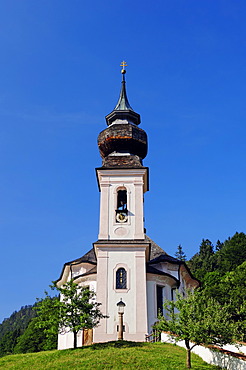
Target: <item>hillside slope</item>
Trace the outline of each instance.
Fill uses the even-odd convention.
[[[153,344],[149,343],[144,343],[126,342],[115,342],[103,343],[77,349],[76,350],[50,351],[36,353],[15,355],[6,356],[0,359],[0,368],[5,369],[30,369],[34,370],[47,369],[139,369],[185,370],[186,351],[179,347],[170,344],[158,343]],[[214,370],[219,368],[207,364],[201,360],[198,356],[192,354],[192,370]]]

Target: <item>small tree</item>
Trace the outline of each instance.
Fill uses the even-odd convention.
[[[57,335],[57,327],[60,334],[64,334],[67,332],[73,332],[74,338],[74,348],[77,348],[77,334],[82,329],[91,329],[99,324],[100,319],[106,317],[100,312],[99,307],[102,304],[95,302],[95,293],[88,288],[79,286],[71,280],[59,288],[55,283],[50,287],[59,291],[61,295],[61,301],[56,297],[55,299],[50,297],[46,291],[46,298],[43,300],[39,300],[37,310],[39,319],[37,323],[38,327],[44,328],[47,338],[52,338],[54,334]]]
[[[31,329],[40,331],[43,333],[43,350],[49,350],[53,349],[57,347],[57,337],[59,325],[60,313],[60,302],[58,296],[52,297],[48,295],[47,291],[45,291],[45,299],[37,299],[37,302],[34,308],[36,310],[37,316],[31,322]],[[28,343],[28,336],[21,339],[21,343],[26,340]],[[30,335],[32,335],[32,330],[31,331]],[[52,285],[52,290],[54,287]]]
[[[177,248],[177,250],[175,254],[175,256],[178,260],[183,261],[185,262],[186,260],[186,256],[182,248],[181,244],[179,244]]]
[[[222,306],[212,298],[208,298],[200,291],[198,290],[192,293],[187,291],[187,295],[184,299],[179,293],[176,297],[177,301],[167,301],[163,304],[166,311],[166,317],[162,316],[159,317],[159,322],[155,325],[155,329],[162,331],[169,331],[171,336],[176,340],[174,341],[184,340],[187,351],[187,358],[186,360],[187,368],[191,368],[191,352],[194,347],[201,344],[210,345],[222,345],[233,342],[236,330],[236,326],[232,323],[229,312],[226,305]]]
[[[82,329],[91,329],[99,324],[100,319],[107,317],[100,312],[99,306],[102,304],[95,301],[95,293],[91,291],[86,287],[81,287],[76,284],[73,280],[71,280],[65,284],[61,287],[54,286],[61,294],[62,299],[59,303],[59,329],[60,333],[64,333],[68,330],[73,332],[74,338],[74,348],[77,348],[77,336],[78,332]]]

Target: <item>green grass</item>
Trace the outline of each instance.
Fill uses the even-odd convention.
[[[97,344],[83,348],[58,351],[58,350],[35,353],[25,354],[11,355],[0,358],[0,368],[5,369],[16,369],[21,370],[26,369],[30,370],[51,369],[130,369],[144,369],[185,370],[186,351],[184,349],[174,345],[161,343],[142,343],[119,341],[121,342],[113,342]],[[203,362],[197,355],[192,354],[192,370],[214,370],[219,368]]]

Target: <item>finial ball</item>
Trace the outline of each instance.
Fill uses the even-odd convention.
[[[124,70],[123,68],[121,71],[122,74],[125,74],[126,72],[125,68]]]

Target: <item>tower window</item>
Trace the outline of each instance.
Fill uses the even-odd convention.
[[[119,268],[116,272],[116,289],[127,289],[127,274],[125,269],[123,268]]]
[[[127,191],[125,190],[118,190],[117,195],[117,210],[119,210],[126,211],[127,209]]]

